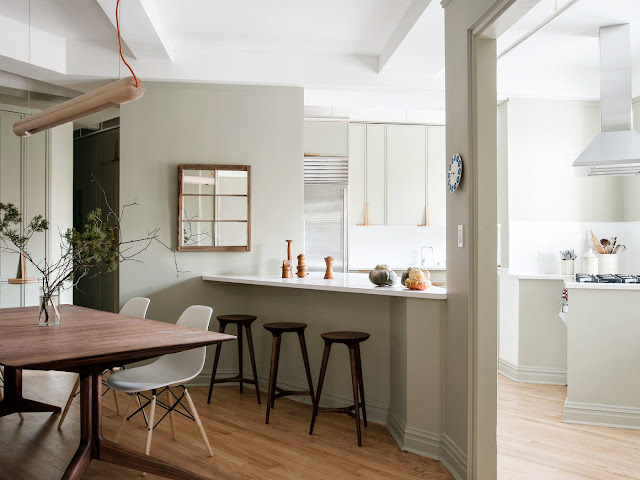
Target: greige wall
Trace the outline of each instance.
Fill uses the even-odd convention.
[[[640,221],[640,176],[632,176],[623,178],[624,186],[624,199],[623,203],[624,207],[624,221],[629,222],[633,222]],[[640,132],[640,99],[636,99],[633,104],[633,124],[636,131]]]
[[[146,296],[152,299],[147,317],[173,323],[186,307],[193,304],[205,304],[214,307],[214,315],[245,312],[250,306],[245,303],[246,291],[208,284],[200,279],[202,274],[266,273],[277,274],[282,261],[286,256],[286,239],[293,239],[294,252],[303,251],[303,88],[179,84],[147,83],[145,95],[138,101],[123,106],[121,112],[120,206],[136,201],[140,205],[127,208],[123,223],[124,239],[146,234],[147,228],[160,228],[160,239],[172,248],[176,248],[177,224],[177,164],[185,163],[249,164],[252,168],[252,251],[239,253],[193,252],[177,253],[178,269],[188,272],[176,275],[173,252],[155,244],[139,258],[145,263],[125,262],[120,266],[120,304],[134,296]],[[232,348],[227,348],[220,365],[224,369],[236,364]],[[218,325],[214,318],[210,329],[217,329]]]

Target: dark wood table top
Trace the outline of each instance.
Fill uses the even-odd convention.
[[[235,339],[235,336],[199,330],[147,319],[142,319],[70,305],[62,305],[61,310],[61,322],[59,326],[44,327],[38,326],[39,307],[29,307],[0,309],[0,364],[19,369],[44,370],[83,371],[91,366],[113,366]]]

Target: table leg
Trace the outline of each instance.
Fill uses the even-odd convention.
[[[104,439],[102,435],[101,404],[101,388],[102,384],[100,370],[96,370],[90,373],[81,374],[80,386],[81,410],[81,438],[79,447],[61,480],[79,480],[93,458],[94,459],[176,480],[204,480],[208,478],[191,472],[150,456],[131,451],[113,442]]]
[[[5,367],[4,378],[4,397],[0,403],[0,418],[13,413],[26,412],[49,412],[58,413],[62,410],[60,407],[24,398],[22,395],[22,370],[9,367]]]

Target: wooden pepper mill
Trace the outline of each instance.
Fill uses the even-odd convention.
[[[324,278],[325,279],[334,279],[332,267],[333,267],[334,258],[329,256],[324,258],[326,265],[326,272]]]
[[[287,259],[283,261],[282,272],[282,278],[291,278],[292,276],[292,272],[290,263]]]
[[[282,270],[283,268],[282,278],[292,278],[292,244],[293,240],[286,240],[287,244],[287,259],[283,263]]]
[[[299,278],[303,278],[307,276],[308,275],[306,261],[306,256],[303,254],[301,254],[297,256],[298,261],[297,270],[297,275]]]

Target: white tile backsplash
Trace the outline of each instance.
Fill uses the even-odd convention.
[[[519,274],[556,274],[560,272],[560,258],[559,254],[560,250],[575,249],[579,257],[576,266],[577,272],[580,264],[580,257],[593,245],[588,230],[592,230],[598,239],[618,236],[618,242],[627,246],[629,250],[620,254],[619,267],[621,273],[640,274],[640,222],[545,222],[513,221],[509,224],[509,272]]]
[[[429,227],[407,226],[353,226],[349,226],[349,269],[373,269],[375,265],[383,263],[395,268],[403,268],[420,265],[422,247],[429,246],[433,248],[432,264],[425,267],[432,267],[439,263],[442,268],[446,262],[446,228],[442,226]]]

